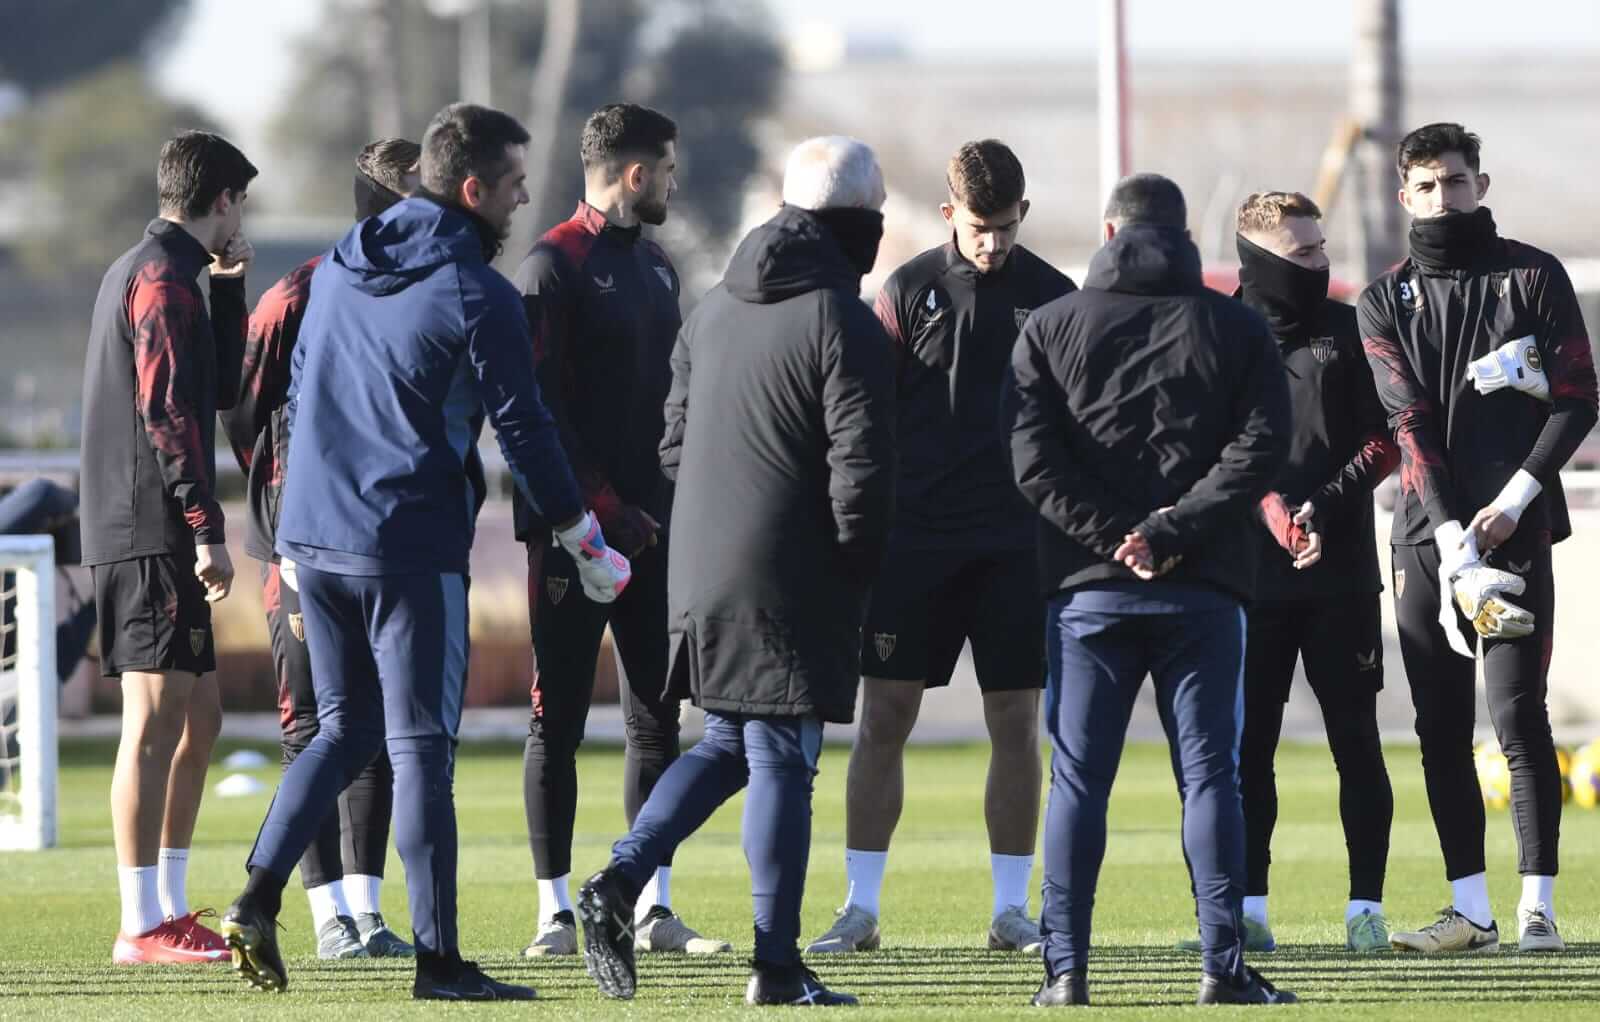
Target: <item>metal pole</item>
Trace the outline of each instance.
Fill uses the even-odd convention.
[[[462,100],[486,106],[492,105],[492,32],[490,3],[486,0],[479,0],[462,11],[458,22],[459,44],[459,85]]]
[[[1360,281],[1365,284],[1404,256],[1402,211],[1396,199],[1398,181],[1393,165],[1394,147],[1402,135],[1403,78],[1399,39],[1398,0],[1356,0],[1354,45],[1350,73],[1350,111],[1361,132],[1353,172],[1348,178],[1355,191],[1358,237],[1355,252]]]
[[[1123,0],[1101,0],[1099,21],[1100,39],[1098,66],[1098,110],[1099,132],[1100,196],[1102,205],[1109,196],[1116,182],[1126,175],[1129,165],[1129,146],[1127,128],[1126,60]]]

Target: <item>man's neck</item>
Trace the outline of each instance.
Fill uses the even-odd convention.
[[[161,214],[160,218],[180,228],[204,248],[208,253],[212,251],[212,244],[209,236],[214,233],[211,221],[207,219],[197,221],[193,220],[185,220],[166,214]]]
[[[639,226],[641,222],[632,206],[626,199],[620,189],[613,188],[601,190],[586,190],[585,203],[600,212],[611,225],[627,229]]]

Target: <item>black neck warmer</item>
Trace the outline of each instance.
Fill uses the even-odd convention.
[[[853,269],[863,275],[870,272],[875,262],[883,233],[883,215],[879,211],[860,208],[829,208],[810,212],[825,225],[844,252]]]
[[[1313,327],[1328,292],[1330,273],[1328,269],[1311,270],[1296,264],[1251,242],[1241,234],[1236,239],[1241,265],[1239,273],[1243,301],[1267,319],[1275,336],[1283,338],[1305,337]]]
[[[499,232],[492,224],[473,211],[444,197],[420,189],[417,194],[423,196],[439,205],[453,210],[465,216],[472,224],[479,238],[485,261],[492,263],[502,250],[504,241]]]
[[[355,174],[354,185],[355,215],[358,220],[380,214],[391,206],[400,201],[403,197],[358,169]]]
[[[1489,208],[1481,206],[1472,213],[1449,212],[1437,217],[1412,220],[1409,237],[1411,257],[1428,268],[1463,269],[1475,264],[1490,252],[1498,236]]]

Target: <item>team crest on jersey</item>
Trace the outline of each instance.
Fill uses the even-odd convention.
[[[1014,318],[1016,327],[1020,330],[1033,310],[1029,308],[1014,308]]]
[[[1312,354],[1319,363],[1328,363],[1334,355],[1336,349],[1334,337],[1329,336],[1312,338],[1309,345]]]
[[[880,661],[886,662],[890,657],[895,649],[897,638],[895,633],[874,633],[874,647]]]
[[[669,291],[673,289],[674,283],[672,272],[664,266],[657,265],[653,268],[657,274]]]
[[[553,605],[558,605],[567,593],[569,586],[569,579],[562,577],[552,576],[546,579],[546,591]]]
[[[195,656],[199,656],[205,648],[207,635],[206,630],[202,628],[191,628],[189,631],[189,640],[192,652]]]
[[[1406,573],[1405,569],[1398,569],[1394,571],[1394,578],[1395,594],[1397,599],[1402,598],[1404,593],[1406,578]]]
[[[288,624],[291,633],[296,640],[303,643],[305,639],[303,614],[299,613],[290,613],[288,616]]]

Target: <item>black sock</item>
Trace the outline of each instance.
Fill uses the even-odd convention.
[[[260,867],[251,867],[244,891],[238,901],[257,911],[271,920],[275,920],[281,909],[281,897],[284,881],[268,870]]]

